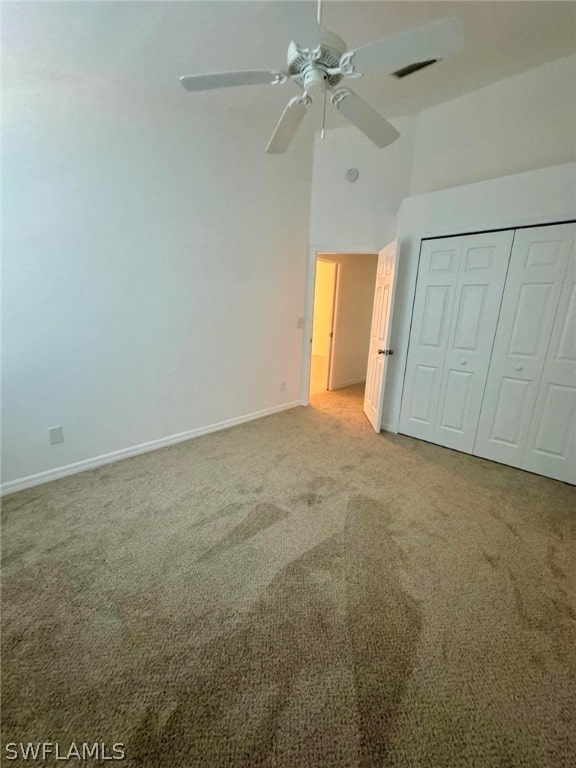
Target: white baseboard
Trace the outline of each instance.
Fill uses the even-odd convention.
[[[393,425],[389,424],[381,424],[381,430],[397,434],[399,432],[398,431]]]
[[[333,385],[330,391],[365,382],[365,376],[360,377],[362,378],[357,378],[347,381],[337,383]]]
[[[222,430],[302,405],[302,401],[299,400],[282,405],[273,407],[235,418],[162,438],[56,468],[3,483],[0,487],[0,495],[4,496],[28,488],[111,463],[138,455],[214,432]]]

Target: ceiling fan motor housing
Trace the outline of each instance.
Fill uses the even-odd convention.
[[[288,70],[295,82],[307,91],[324,88],[325,82],[332,86],[337,85],[342,79],[342,74],[327,74],[327,69],[336,69],[339,65],[341,56],[347,49],[346,43],[337,35],[327,30],[322,30],[320,45],[316,48],[303,48],[294,42],[290,43],[287,56]]]
[[[399,132],[380,114],[351,89],[339,86],[342,79],[360,77],[365,73],[394,70],[396,77],[402,77],[459,51],[463,43],[461,24],[456,18],[437,20],[390,37],[350,50],[344,40],[332,32],[322,28],[308,48],[291,41],[287,54],[287,71],[273,69],[265,70],[247,70],[180,77],[183,87],[188,91],[203,91],[234,86],[261,85],[280,86],[289,80],[299,85],[304,91],[290,99],[283,112],[266,149],[269,154],[279,154],[285,151],[317,95],[323,106],[321,134],[323,138],[328,92],[333,106],[379,148],[389,145],[399,137]],[[321,23],[320,2],[317,25]]]

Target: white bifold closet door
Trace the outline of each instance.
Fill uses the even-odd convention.
[[[400,420],[400,432],[455,449],[471,453],[475,439],[513,238],[513,231],[501,231],[460,237],[453,237],[423,241],[422,245]]]
[[[516,231],[494,347],[473,454],[569,482],[576,482],[575,430],[576,426],[576,293],[574,272],[576,224],[561,224]]]

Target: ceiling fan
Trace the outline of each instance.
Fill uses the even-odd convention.
[[[312,95],[324,97],[323,138],[326,101],[328,92],[332,104],[345,118],[381,148],[393,142],[400,135],[392,125],[351,89],[340,85],[342,79],[359,77],[365,73],[388,71],[400,79],[457,52],[464,45],[460,21],[452,18],[437,20],[349,51],[341,37],[321,27],[322,0],[318,0],[317,20],[317,47],[302,47],[294,41],[289,44],[287,58],[288,70],[254,70],[186,76],[180,78],[183,87],[190,92],[237,86],[268,84],[281,85],[291,80],[302,88],[304,92],[289,101],[266,148],[266,153],[279,154],[286,150],[312,102]]]

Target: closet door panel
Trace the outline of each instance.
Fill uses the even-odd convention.
[[[573,238],[572,247],[542,376],[522,461],[522,468],[568,482],[576,484],[576,455],[575,444],[576,422],[576,249]],[[576,226],[573,231],[576,237]]]
[[[492,429],[492,438],[499,442],[515,446],[519,446],[519,427],[524,421],[527,411],[527,403],[531,381],[517,378],[503,377],[500,384]]]
[[[400,422],[400,432],[466,452],[472,451],[513,237],[513,232],[507,231],[425,241],[422,246]]]
[[[500,315],[473,454],[519,467],[523,466],[526,443],[557,310],[574,234],[574,225],[556,225],[516,231]]]
[[[419,364],[415,367],[414,375],[413,396],[412,394],[410,414],[412,420],[420,422],[422,424],[430,425],[433,419],[432,406],[435,399],[434,394],[437,387],[438,373],[438,367]]]
[[[458,277],[463,238],[444,238],[422,242],[415,304],[413,313],[410,343],[400,421],[400,431],[413,436],[432,441],[438,406],[438,402],[450,327],[455,290]]]
[[[472,453],[504,286],[513,237],[513,231],[502,231],[464,237],[463,241],[460,268],[441,387],[440,404],[434,432],[434,442],[468,453]]]

